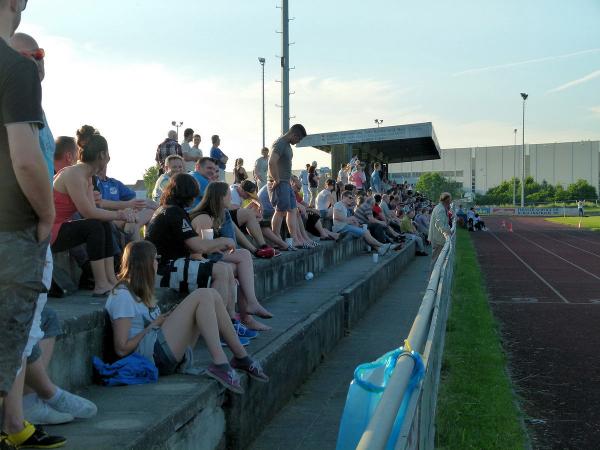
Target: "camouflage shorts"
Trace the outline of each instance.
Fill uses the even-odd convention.
[[[36,240],[36,227],[25,230],[6,232],[0,232],[0,308],[1,312],[0,317],[0,392],[8,392],[21,365],[24,350],[27,343],[39,294],[47,290],[42,282],[43,273],[49,241],[40,243]]]

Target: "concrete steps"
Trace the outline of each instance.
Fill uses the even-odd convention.
[[[111,388],[90,385],[83,389],[84,395],[98,403],[99,413],[96,419],[55,427],[48,427],[51,432],[63,434],[70,440],[67,448],[120,449],[179,449],[246,448],[277,412],[292,396],[294,392],[315,369],[327,354],[414,257],[414,246],[387,255],[374,265],[370,255],[362,253],[362,245],[356,241],[328,243],[320,249],[286,254],[272,261],[257,261],[257,282],[262,282],[264,302],[277,317],[269,323],[274,329],[252,341],[249,351],[260,360],[272,381],[266,385],[245,378],[243,383],[247,393],[243,396],[230,395],[215,382],[202,376],[173,376],[161,378],[157,384]],[[87,371],[91,371],[91,356],[101,350],[104,325],[100,302],[81,298],[69,304],[70,298],[51,303],[65,320],[66,336],[57,342],[57,356],[52,367],[54,377],[58,373],[73,386],[89,385]],[[199,344],[196,364],[203,367],[208,364],[208,356]],[[76,357],[84,360],[75,363],[68,350],[80,352],[83,347],[87,349]],[[315,272],[315,279],[308,282],[302,278],[307,271]],[[162,301],[166,303],[177,300],[168,291]],[[59,364],[69,360],[69,366],[57,368]],[[70,376],[69,371],[81,373]]]

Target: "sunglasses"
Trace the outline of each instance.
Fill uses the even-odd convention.
[[[39,61],[45,58],[45,53],[44,49],[40,48],[37,49],[29,51],[24,51],[20,52],[23,56],[27,57],[32,58],[37,61]]]

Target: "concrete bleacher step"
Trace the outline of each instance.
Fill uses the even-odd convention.
[[[64,328],[64,334],[57,339],[55,353],[49,369],[51,377],[55,383],[67,389],[76,389],[92,383],[92,371],[91,360],[93,356],[101,356],[102,352],[105,323],[103,308],[105,300],[91,297],[91,292],[80,292],[75,295],[59,299],[49,298],[48,305],[56,310]],[[364,251],[364,244],[357,240],[345,240],[340,242],[324,241],[318,248],[293,252],[282,252],[281,256],[268,260],[255,258],[255,286],[257,297],[262,301],[275,294],[304,280],[306,272],[312,272],[317,276],[326,269],[336,265]],[[169,289],[159,289],[157,295],[160,306],[166,308],[178,301],[180,297],[176,292]]]
[[[83,394],[98,404],[99,412],[95,419],[49,428],[50,432],[64,434],[69,440],[68,449],[88,449],[181,449],[245,448],[266,424],[291,397],[296,389],[320,363],[325,356],[414,257],[414,244],[400,251],[392,252],[374,265],[369,254],[347,254],[323,268],[329,268],[312,281],[305,281],[289,289],[270,296],[265,302],[276,317],[268,323],[274,330],[261,334],[247,349],[260,361],[272,380],[267,384],[258,383],[245,377],[243,383],[246,392],[244,396],[231,395],[214,381],[202,376],[178,375],[160,378],[158,384],[109,388],[91,385],[83,390]],[[197,365],[204,366],[208,365],[208,355],[199,348]],[[84,326],[75,319],[69,332]],[[309,254],[299,259],[310,259]],[[86,308],[79,305],[85,313]]]

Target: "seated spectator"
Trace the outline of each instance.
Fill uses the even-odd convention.
[[[230,238],[202,239],[191,226],[191,220],[186,210],[198,194],[198,185],[190,174],[178,173],[172,178],[162,195],[159,206],[148,226],[146,237],[158,250],[159,256],[158,276],[156,277],[157,287],[169,287],[185,294],[200,288],[212,287],[218,291],[231,315],[235,314],[235,293],[236,285],[231,266],[215,259],[206,259],[203,255],[231,252],[235,249],[235,244]],[[247,339],[240,337],[242,341],[247,344]]]
[[[62,169],[54,178],[54,197],[56,216],[51,235],[51,248],[53,252],[61,252],[85,243],[94,278],[94,296],[106,296],[117,282],[114,271],[114,258],[116,251],[114,247],[110,222],[117,220],[133,223],[135,219],[133,211],[129,209],[114,211],[109,211],[96,207],[93,191],[92,176],[101,172],[110,159],[107,142],[92,126],[84,125],[77,133],[77,143],[80,149],[80,161],[75,165]],[[77,211],[85,219],[79,220],[70,220]]]
[[[401,231],[406,238],[416,243],[416,256],[426,256],[428,255],[425,250],[422,238],[418,234],[418,233],[411,220],[414,215],[414,211],[411,210],[407,215],[401,209],[398,213],[400,218],[400,227]]]
[[[95,404],[88,400],[62,389],[54,384],[48,375],[47,370],[53,354],[56,337],[62,333],[60,322],[55,312],[46,305],[42,311],[41,320],[41,329],[45,337],[35,345],[31,354],[27,359],[23,405],[24,414],[26,420],[37,425],[69,423],[75,419],[86,419],[94,417],[98,411]]]
[[[234,273],[240,285],[238,300],[241,321],[247,326],[256,330],[268,330],[269,328],[254,320],[251,316],[256,315],[262,318],[269,319],[273,317],[259,302],[256,296],[254,285],[254,270],[252,258],[250,252],[244,249],[238,249],[223,255],[221,261],[232,264]],[[212,230],[216,238],[224,235],[223,231],[229,213],[228,209],[230,205],[231,193],[227,184],[223,182],[214,182],[209,184],[201,203],[190,212],[192,228],[198,233],[202,233],[202,230]]]
[[[399,237],[399,234],[392,230],[385,221],[381,221],[375,218],[373,214],[373,209],[372,209],[374,202],[373,198],[367,197],[363,194],[358,194],[357,199],[356,206],[354,210],[354,214],[360,225],[366,225],[371,233],[378,241],[386,243]]]
[[[376,249],[380,255],[384,255],[390,248],[391,244],[381,242],[372,237],[367,227],[361,227],[356,217],[352,216],[352,212],[351,208],[354,203],[354,196],[350,191],[345,191],[342,195],[342,200],[334,205],[333,210],[333,231],[337,233],[348,233],[355,237],[362,237],[368,244]]]
[[[332,217],[332,207],[335,202],[334,201],[335,180],[331,179],[328,179],[325,184],[325,188],[317,195],[316,204],[318,210],[321,218],[323,219]]]
[[[105,307],[110,317],[113,330],[114,350],[119,357],[125,357],[135,351],[155,363],[160,375],[167,375],[175,373],[184,360],[189,348],[195,346],[199,335],[203,337],[213,363],[208,368],[205,373],[233,392],[240,394],[244,392],[235,369],[243,371],[258,381],[267,382],[268,378],[257,361],[251,359],[240,342],[218,292],[213,289],[197,289],[189,295],[171,312],[162,314],[155,301],[154,290],[157,267],[157,250],[153,244],[147,241],[130,242],[126,247],[123,256],[119,282],[107,300]],[[221,346],[220,334],[235,356],[229,362]]]
[[[281,236],[272,231],[272,226],[271,222],[275,211],[270,200],[268,189],[272,185],[272,181],[268,181],[267,185],[260,189],[258,193],[258,198],[260,205],[260,211],[262,215],[258,222],[265,239],[273,245],[277,249],[286,251],[296,251],[295,247],[289,246],[281,237]]]
[[[213,180],[214,175],[217,168],[216,164],[212,158],[207,157],[203,157],[196,162],[195,169],[191,174],[194,178],[198,184],[199,188],[199,194],[192,204],[192,208],[199,204],[209,183]]]
[[[426,208],[421,208],[416,216],[415,215],[414,224],[418,231],[427,239],[429,227],[429,223],[430,223]]]
[[[464,211],[462,205],[459,205],[456,213],[458,225],[465,228],[468,220],[467,214]]]
[[[117,228],[123,232],[126,236],[128,241],[141,239],[140,231],[149,222],[158,206],[154,201],[147,199],[137,199],[135,192],[116,179],[106,177],[106,167],[98,174],[96,185],[100,193],[101,199],[98,203],[101,208],[109,210],[130,209],[135,211],[135,223],[126,223],[122,221],[114,222]]]
[[[475,232],[474,227],[476,220],[475,214],[475,210],[472,206],[467,213],[467,227],[468,231],[473,232],[474,230]]]
[[[163,192],[166,187],[169,183],[170,179],[175,175],[184,171],[184,161],[182,157],[178,155],[171,155],[166,158],[164,165],[165,171],[157,180],[155,184],[152,194],[152,198],[155,202],[159,202]]]
[[[55,174],[59,172],[64,168],[74,165],[77,161],[78,157],[78,149],[77,144],[74,138],[65,136],[59,136],[55,141],[54,166]]]
[[[231,220],[234,225],[233,229],[228,228],[224,230],[227,234],[233,231],[234,236],[226,236],[237,240],[237,243],[259,257],[265,257],[266,254],[271,254],[270,247],[266,244],[264,231],[259,222],[262,215],[260,211],[260,203],[257,197],[256,186],[251,180],[244,180],[241,185],[234,184],[229,187],[230,193],[230,198],[226,220]],[[242,231],[246,231],[254,240],[258,244],[258,249],[248,240]],[[247,207],[242,207],[247,201]],[[266,232],[269,235],[273,234]]]
[[[323,227],[321,220],[321,215],[318,210],[314,208],[310,208],[307,202],[303,200],[301,193],[301,183],[298,177],[292,174],[291,185],[296,197],[296,201],[298,209],[299,219],[299,230],[304,240],[314,247],[318,246],[318,243],[313,241],[311,237],[306,233],[308,232],[324,240],[338,240],[340,236],[339,233],[334,233]],[[331,194],[331,190],[327,192]]]

